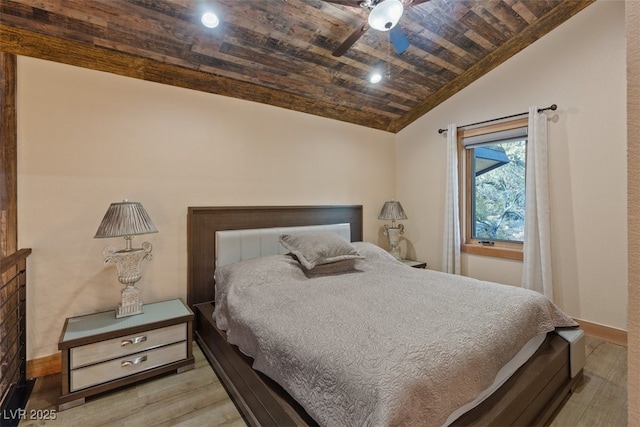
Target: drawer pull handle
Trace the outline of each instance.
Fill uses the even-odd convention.
[[[121,362],[121,367],[126,367],[136,365],[141,363],[147,361],[147,357],[145,354],[144,356],[140,356],[130,360],[126,360]]]
[[[147,336],[143,336],[139,336],[121,341],[121,347],[125,347],[125,346],[134,344],[138,344],[147,340]]]

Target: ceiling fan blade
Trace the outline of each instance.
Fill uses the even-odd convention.
[[[364,23],[351,34],[332,54],[333,56],[338,57],[342,56],[368,29],[369,27],[368,23]]]
[[[401,54],[407,50],[410,45],[409,41],[406,36],[403,30],[397,24],[389,31],[391,43],[393,46],[397,54]]]

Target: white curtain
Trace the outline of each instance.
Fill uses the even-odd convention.
[[[548,182],[547,141],[547,116],[543,113],[539,113],[536,105],[529,108],[527,151],[526,156],[526,180],[525,213],[524,256],[522,280],[522,287],[540,292],[553,301],[553,294],[551,264],[550,226]]]
[[[447,132],[447,156],[445,192],[444,233],[443,240],[443,257],[442,270],[447,273],[460,274],[460,229],[459,214],[458,183],[458,161],[457,138],[457,126],[454,124],[449,124]]]

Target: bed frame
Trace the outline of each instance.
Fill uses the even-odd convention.
[[[252,360],[226,341],[224,332],[217,329],[212,317],[214,304],[215,231],[275,227],[351,223],[351,241],[363,241],[363,224],[362,205],[352,206],[291,206],[269,207],[189,207],[187,226],[188,279],[188,303],[196,315],[195,338],[216,373],[249,426],[285,426],[318,425],[278,384],[251,368]],[[530,360],[524,365],[499,389],[481,404],[455,421],[453,425],[544,425],[550,422],[582,377],[582,370],[572,378],[570,372],[569,343],[554,333],[549,333],[543,344]]]

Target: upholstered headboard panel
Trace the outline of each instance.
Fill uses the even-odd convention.
[[[321,231],[334,232],[349,241],[351,240],[351,232],[349,223],[335,224],[308,226],[286,227],[218,231],[215,233],[216,239],[216,268],[231,263],[267,255],[286,254],[288,251],[280,244],[279,239],[282,234],[298,234]]]

